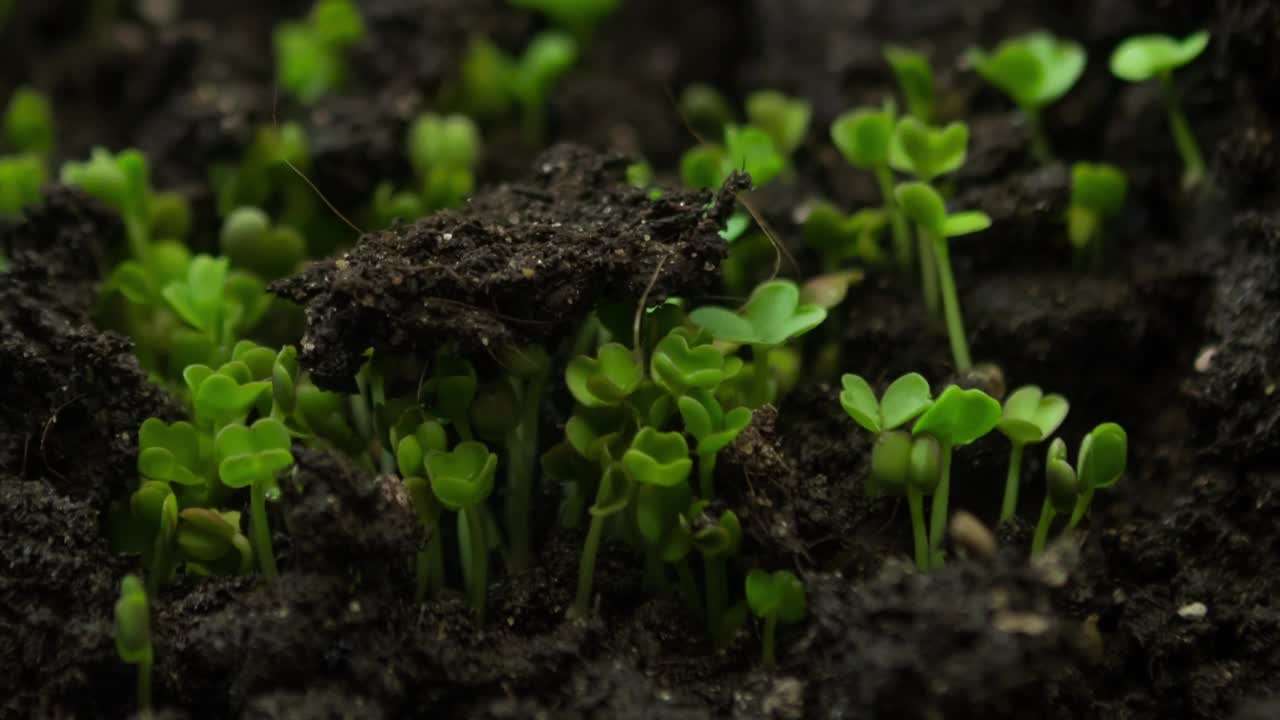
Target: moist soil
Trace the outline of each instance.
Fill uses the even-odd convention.
[[[955,182],[956,204],[988,211],[994,228],[954,244],[953,257],[974,356],[1000,369],[954,378],[943,330],[927,318],[910,284],[874,267],[829,320],[845,368],[880,383],[909,370],[994,391],[1031,382],[1068,396],[1073,407],[1062,433],[1072,446],[1098,421],[1120,421],[1130,432],[1130,465],[1123,481],[1099,495],[1083,532],[1026,561],[1040,487],[1028,481],[1018,519],[994,532],[956,533],[947,566],[924,575],[911,570],[905,506],[863,493],[870,442],[840,410],[832,380],[807,376],[773,408],[761,409],[720,464],[717,485],[744,523],[743,567],[796,567],[809,591],[807,620],[782,630],[777,670],[758,670],[754,628],[717,653],[676,603],[644,594],[638,562],[620,547],[602,549],[592,619],[568,619],[583,533],[541,524],[531,571],[492,577],[489,620],[478,628],[460,596],[415,605],[408,559],[423,541],[397,478],[369,475],[322,451],[300,451],[273,521],[282,578],[180,578],[154,598],[155,696],[163,717],[330,718],[1274,718],[1280,663],[1280,402],[1280,226],[1278,222],[1280,10],[1268,0],[1078,0],[1062,3],[855,0],[625,2],[550,99],[549,150],[526,144],[513,128],[488,127],[480,190],[463,208],[347,241],[348,249],[274,286],[307,309],[302,361],[323,385],[346,388],[365,346],[423,358],[447,340],[485,364],[506,343],[566,341],[592,304],[674,296],[721,300],[715,278],[724,251],[715,236],[728,199],[670,189],[657,201],[623,182],[627,154],[647,157],[665,178],[690,138],[670,100],[689,81],[713,82],[733,98],[771,86],[814,102],[813,129],[790,178],[752,198],[805,273],[817,265],[800,243],[794,208],[820,196],[850,208],[877,203],[875,188],[831,149],[823,130],[837,113],[892,91],[881,44],[907,42],[933,55],[943,114],[970,120],[970,159]],[[95,288],[123,240],[119,221],[77,192],[55,188],[21,221],[0,227],[0,249],[12,264],[0,287],[0,717],[128,717],[133,711],[133,670],[116,659],[110,618],[120,579],[136,560],[111,553],[103,531],[106,512],[135,482],[136,427],[147,417],[179,418],[182,408],[141,372],[127,339],[92,326]],[[542,21],[499,0],[365,0],[370,35],[355,49],[352,90],[304,109],[278,97],[272,84],[269,27],[309,4],[222,1],[160,26],[129,17],[85,28],[78,2],[23,3],[0,36],[0,98],[25,81],[53,94],[62,154],[79,158],[94,144],[146,149],[157,185],[189,193],[201,228],[217,227],[206,167],[236,157],[261,122],[300,121],[313,139],[311,177],[341,211],[358,211],[377,180],[409,176],[399,149],[406,124],[445,89],[472,32],[517,50]],[[1130,204],[1108,229],[1106,266],[1096,273],[1073,271],[1061,221],[1070,183],[1065,165],[1036,166],[1017,116],[956,60],[966,48],[1042,26],[1085,43],[1092,60],[1081,82],[1046,118],[1059,157],[1115,162],[1130,174]],[[1186,32],[1203,26],[1214,33],[1207,55],[1178,74],[1188,112],[1211,162],[1212,187],[1186,195],[1155,91],[1110,80],[1104,58],[1119,39],[1140,31]],[[991,436],[957,454],[953,506],[992,526],[1008,452],[1004,440]],[[569,402],[560,391],[544,407],[544,437],[560,433]],[[558,489],[543,483],[539,516],[554,516]],[[1031,451],[1023,477],[1040,478],[1043,462]]]

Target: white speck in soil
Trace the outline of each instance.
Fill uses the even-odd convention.
[[[1192,602],[1178,609],[1177,613],[1179,617],[1189,620],[1195,620],[1202,619],[1207,615],[1208,609],[1204,603],[1200,602]]]

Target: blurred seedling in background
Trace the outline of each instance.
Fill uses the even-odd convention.
[[[463,441],[450,450],[431,449],[426,452],[422,460],[434,497],[445,510],[457,513],[460,555],[466,588],[478,623],[483,623],[486,607],[490,542],[485,504],[493,490],[498,458],[482,443],[474,441]]]
[[[896,124],[895,110],[890,103],[881,109],[862,108],[848,112],[837,118],[830,128],[830,135],[836,147],[850,164],[874,173],[881,192],[884,214],[892,224],[896,263],[902,273],[909,273],[913,259],[909,231],[893,193],[894,181],[890,161],[890,148],[893,142]]]
[[[122,581],[119,597],[114,607],[114,631],[117,653],[123,662],[137,666],[136,697],[139,714],[149,718],[151,710],[151,688],[154,657],[150,627],[150,610],[147,594],[141,581],[135,575],[128,575]]]
[[[1075,264],[1078,269],[1091,268],[1098,271],[1105,263],[1105,248],[1103,240],[1103,222],[1121,212],[1126,201],[1128,185],[1126,177],[1119,168],[1110,165],[1079,162],[1072,165],[1072,183],[1070,207],[1067,212],[1067,227]]]
[[[902,92],[910,115],[921,123],[931,123],[934,110],[934,82],[932,69],[926,57],[921,53],[897,46],[889,45],[884,48],[884,55],[892,70]]]
[[[1036,556],[1045,548],[1052,524],[1059,514],[1071,514],[1064,533],[1076,528],[1089,508],[1096,490],[1114,485],[1124,473],[1127,461],[1127,433],[1116,423],[1103,423],[1094,428],[1083,440],[1078,451],[1076,466],[1072,468],[1067,458],[1067,446],[1061,439],[1056,439],[1050,446],[1046,460],[1046,495],[1032,543],[1032,556]]]
[[[1000,522],[1004,522],[1013,517],[1017,509],[1023,453],[1025,446],[1042,442],[1050,437],[1066,418],[1070,405],[1062,395],[1046,394],[1038,387],[1029,385],[1017,389],[1006,398],[1001,419],[996,428],[1009,439],[1011,444],[1008,473],[1002,503]]]
[[[580,41],[586,41],[600,22],[615,12],[621,4],[621,0],[510,0],[511,5],[524,8],[542,13],[559,26],[570,32]]]
[[[267,213],[257,207],[242,207],[236,209],[224,220],[220,235],[220,245],[223,255],[230,259],[232,265],[249,271],[265,280],[272,280],[289,275],[306,256],[305,240],[298,231],[290,227],[273,225]]]
[[[365,32],[364,22],[355,3],[350,0],[317,0],[306,20],[281,24],[276,30],[274,36],[277,82],[303,104],[312,104],[331,91],[341,88],[349,76],[345,52],[362,38]]]
[[[410,128],[406,144],[407,153],[418,179],[418,188],[411,190],[398,190],[389,182],[380,183],[374,194],[373,209],[375,220],[381,228],[387,226],[395,219],[411,221],[439,209],[458,206],[474,187],[474,175],[481,149],[480,132],[470,118],[458,114],[443,116],[425,112],[417,118]]]
[[[1158,78],[1164,92],[1171,131],[1184,164],[1182,183],[1185,189],[1193,188],[1201,182],[1206,172],[1203,156],[1182,108],[1179,92],[1172,73],[1202,55],[1211,38],[1207,31],[1200,31],[1180,39],[1160,34],[1147,34],[1130,37],[1116,47],[1110,59],[1110,69],[1116,77],[1129,82],[1138,83]]]
[[[791,571],[779,570],[772,573],[756,568],[748,574],[745,583],[747,601],[752,613],[763,621],[761,666],[771,669],[775,664],[775,637],[778,623],[793,624],[803,619],[806,609],[806,596],[803,584]]]
[[[46,97],[30,88],[18,88],[10,98],[4,116],[4,150],[8,153],[0,157],[0,217],[18,215],[22,209],[38,203],[41,198],[41,190],[48,178],[48,163],[54,142],[54,127],[51,107]]]
[[[540,145],[545,138],[549,95],[554,86],[577,62],[580,55],[578,43],[567,33],[551,30],[539,33],[532,38],[520,57],[511,57],[487,38],[475,37],[462,63],[460,76],[455,86],[446,90],[445,105],[459,110],[476,120],[499,118],[518,108],[521,114],[525,140],[531,147]]]

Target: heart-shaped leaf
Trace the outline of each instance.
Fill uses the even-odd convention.
[[[999,422],[1002,410],[999,402],[980,390],[974,389],[963,390],[954,385],[948,387],[919,419],[913,427],[913,434],[928,434],[934,436],[946,448],[967,445],[990,432]]]
[[[636,434],[622,458],[623,464],[636,482],[671,487],[686,481],[692,468],[687,442],[682,434],[677,432],[661,432],[651,427],[644,427]]]
[[[888,161],[889,149],[895,125],[895,114],[892,108],[876,109],[864,108],[842,114],[833,123],[830,130],[831,140],[849,163],[864,169],[874,169],[885,165]]]
[[[747,98],[745,104],[748,121],[751,126],[765,131],[771,138],[775,147],[783,154],[790,154],[803,142],[810,121],[811,109],[809,103],[803,100],[789,97],[779,92],[771,90],[752,92]]]
[[[254,382],[240,383],[228,374],[220,371],[207,376],[200,382],[193,399],[197,418],[204,422],[222,423],[245,415],[263,393],[269,391],[271,386],[269,382]]]
[[[434,494],[444,507],[455,512],[463,508],[473,507],[484,501],[492,493],[498,458],[483,443],[467,441],[458,444],[452,451],[430,451],[425,457],[424,464]]]
[[[634,352],[619,343],[609,343],[599,349],[595,358],[583,355],[573,358],[566,369],[565,378],[570,392],[579,403],[587,407],[601,407],[618,405],[637,389],[643,376],[642,368],[636,363]]]
[[[934,236],[945,237],[948,217],[942,197],[926,182],[910,182],[898,185],[895,191],[895,196],[906,217]]]
[[[990,217],[981,211],[964,211],[947,216],[942,229],[942,235],[949,238],[967,235],[983,231],[989,228],[992,223]]]
[[[139,449],[138,471],[145,477],[186,485],[202,484],[205,480],[197,475],[200,461],[200,449],[199,436],[194,426],[182,420],[169,426],[157,418],[148,418],[139,429]]]
[[[1121,426],[1115,423],[1103,423],[1090,432],[1082,442],[1078,455],[1077,464],[1080,485],[1084,489],[1092,489],[1108,487],[1116,483],[1125,472],[1127,461],[1127,434]]]
[[[250,426],[236,424],[228,425],[219,432],[214,443],[219,463],[219,475],[225,485],[234,488],[246,487],[255,482],[269,482],[277,472],[292,464],[293,458],[290,449],[292,442],[289,432],[280,421],[264,417]]]
[[[886,390],[879,404],[879,411],[882,428],[886,430],[896,429],[924,412],[933,401],[928,381],[919,373],[908,373],[895,380]]]
[[[1069,404],[1063,396],[1055,394],[1045,395],[1038,386],[1025,386],[1015,391],[1006,399],[1002,417],[997,428],[1015,443],[1024,444],[1041,442],[1054,433],[1065,419],[1069,409]]]
[[[879,433],[883,428],[880,416],[879,404],[871,387],[861,376],[850,374],[844,374],[841,379],[843,388],[839,398],[842,407],[849,416],[862,427],[872,433]]]
[[[736,358],[728,361],[720,350],[710,343],[691,345],[688,338],[677,332],[671,332],[660,341],[653,352],[650,364],[650,374],[655,382],[673,396],[679,396],[691,389],[713,389],[741,369],[741,361]]]
[[[1055,438],[1048,450],[1046,458],[1046,474],[1047,494],[1055,510],[1061,513],[1068,513],[1072,512],[1079,498],[1080,484],[1076,473],[1067,460],[1067,446],[1061,438]]]
[[[1190,62],[1200,55],[1208,45],[1210,37],[1208,31],[1199,31],[1180,39],[1160,34],[1145,34],[1128,38],[1115,49],[1110,59],[1111,72],[1121,79],[1131,82],[1142,82],[1176,69]]]
[[[723,177],[734,171],[744,171],[750,175],[753,187],[761,187],[780,174],[785,166],[785,159],[768,133],[758,128],[727,126],[725,132],[725,143],[726,153]]]
[[[891,146],[890,161],[899,171],[912,173],[926,182],[938,176],[955,171],[964,163],[969,137],[968,125],[957,122],[941,128],[931,128],[913,117],[904,117],[897,123],[894,136],[894,144],[902,152],[894,153]]]

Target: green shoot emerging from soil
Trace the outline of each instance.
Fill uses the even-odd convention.
[[[8,151],[32,155],[45,159],[52,153],[54,145],[54,130],[52,109],[49,101],[44,95],[26,87],[17,89],[10,98],[4,117],[4,135]]]
[[[1115,484],[1125,472],[1127,461],[1127,434],[1121,426],[1115,423],[1103,423],[1094,428],[1082,441],[1077,456],[1077,470],[1079,477],[1079,497],[1071,515],[1069,527],[1076,528],[1087,512],[1097,489],[1109,487]]]
[[[910,115],[921,123],[929,123],[933,115],[934,103],[934,85],[932,69],[926,57],[921,53],[904,48],[890,45],[884,48],[884,55],[890,65],[905,98]]]
[[[1059,514],[1072,512],[1079,495],[1079,484],[1077,474],[1068,461],[1066,443],[1060,438],[1055,438],[1048,448],[1045,464],[1046,494],[1039,519],[1034,533],[1031,552],[1033,557],[1040,554],[1044,548],[1055,517]]]
[[[276,31],[274,37],[277,81],[301,102],[311,104],[330,91],[338,88],[345,82],[348,74],[344,52],[363,37],[365,29],[363,21],[353,0],[317,0],[305,22],[284,23]]]
[[[1120,169],[1110,165],[1079,162],[1072,165],[1071,203],[1067,213],[1068,234],[1077,268],[1101,268],[1104,263],[1104,251],[1102,227],[1104,221],[1122,211],[1127,195],[1127,179]]]
[[[748,605],[753,613],[765,623],[762,632],[762,648],[761,665],[771,669],[775,664],[775,636],[778,623],[793,624],[803,619],[806,609],[806,596],[803,584],[791,571],[779,570],[772,573],[755,568],[747,576],[745,586]]]
[[[268,215],[260,209],[252,207],[241,207],[233,211],[224,221],[220,235],[220,246],[224,255],[229,258],[233,266],[245,269],[264,279],[275,279],[290,274],[306,256],[305,240],[298,231],[286,226],[273,226]]]
[[[458,444],[452,451],[432,450],[426,453],[423,462],[434,495],[444,509],[458,513],[458,529],[461,561],[467,588],[478,623],[483,623],[485,611],[488,581],[488,557],[490,548],[485,503],[493,490],[498,458],[481,442],[465,441]]]
[[[428,534],[426,545],[419,551],[415,565],[416,583],[415,599],[419,602],[429,596],[433,596],[444,585],[445,569],[442,540],[440,536],[440,506],[432,492],[424,463],[426,454],[446,450],[448,441],[445,429],[440,423],[430,420],[419,425],[414,432],[399,439],[396,452],[397,466],[409,492],[419,522]]]
[[[905,215],[916,224],[922,241],[930,244],[936,267],[955,366],[958,371],[966,371],[973,367],[950,261],[948,239],[983,231],[991,225],[990,217],[979,211],[972,211],[948,214],[941,196],[927,183],[913,182],[899,185],[894,193]]]
[[[931,568],[942,564],[942,544],[947,521],[950,487],[952,449],[970,444],[993,430],[1001,419],[1001,407],[999,402],[980,390],[974,389],[963,390],[956,386],[949,386],[915,423],[912,431],[913,435],[928,435],[937,440],[941,453],[941,478],[934,494],[930,518],[929,546]]]
[[[1164,91],[1171,131],[1184,164],[1183,188],[1192,188],[1200,183],[1206,171],[1202,153],[1182,109],[1178,90],[1173,78],[1173,72],[1197,58],[1207,48],[1210,38],[1208,31],[1200,31],[1180,39],[1158,34],[1139,35],[1127,39],[1114,50],[1110,60],[1111,72],[1120,79],[1135,83],[1144,82],[1155,78],[1159,80]]]
[[[908,228],[893,194],[893,176],[889,158],[896,125],[895,111],[890,105],[882,109],[864,108],[848,112],[838,117],[831,127],[830,134],[835,145],[848,162],[857,167],[873,172],[879,185],[885,212],[892,223],[896,263],[903,274],[911,271],[912,253]]]
[[[277,473],[293,464],[293,457],[290,451],[291,439],[289,432],[280,421],[263,417],[250,426],[238,424],[228,425],[217,434],[215,445],[219,466],[219,476],[223,484],[230,488],[250,488],[251,535],[262,573],[270,580],[278,575],[271,540],[271,532],[268,524],[266,502],[269,494],[277,492],[275,478]]]
[[[863,209],[846,216],[830,203],[818,202],[809,208],[802,227],[802,234],[807,244],[817,252],[821,259],[823,272],[828,274],[840,271],[848,259],[856,259],[868,264],[876,264],[882,260],[878,238],[886,222],[886,215],[879,209]]]
[[[145,716],[149,716],[151,707],[151,680],[154,658],[150,627],[150,612],[147,594],[141,581],[135,575],[127,575],[122,581],[120,594],[114,609],[114,630],[117,652],[123,662],[137,666],[137,680],[136,695],[139,712]]]
[[[1033,154],[1042,162],[1048,162],[1053,156],[1044,130],[1041,115],[1042,109],[1065,95],[1076,82],[1084,70],[1086,59],[1085,50],[1077,43],[1057,38],[1046,32],[1034,32],[1024,36],[1004,41],[991,55],[977,49],[970,51],[969,57],[975,68],[986,80],[1009,96],[1018,106],[1026,120],[1031,134]]]
[[[551,89],[579,61],[579,44],[571,35],[560,31],[548,30],[535,35],[518,58],[510,56],[488,39],[480,37],[474,39],[462,64],[460,79],[448,103],[475,119],[503,116],[514,107],[521,112],[525,141],[532,146],[543,142],[546,132],[546,110]]]
[[[773,90],[763,90],[752,93],[747,97],[745,105],[748,124],[765,132],[770,136],[774,146],[785,156],[790,156],[805,139],[811,115],[811,108],[808,102],[796,98],[792,98]]]
[[[1008,472],[999,521],[1004,522],[1013,517],[1017,508],[1023,452],[1026,445],[1040,443],[1053,434],[1065,419],[1069,410],[1069,404],[1063,396],[1055,394],[1045,395],[1038,386],[1023,386],[1008,396],[997,429],[1010,440],[1011,446]]]

